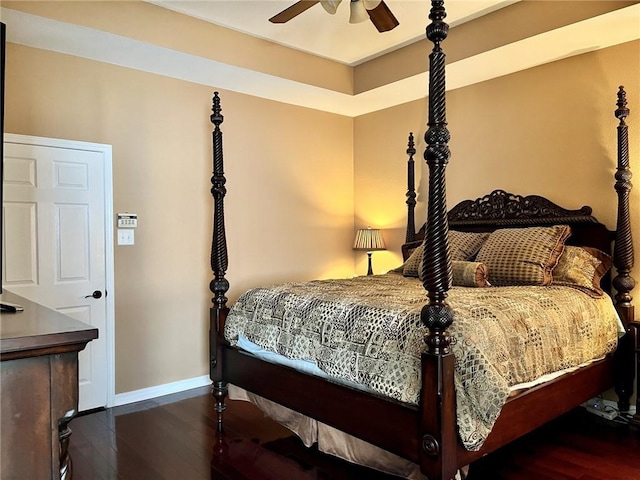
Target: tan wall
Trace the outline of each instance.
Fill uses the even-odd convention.
[[[452,156],[447,174],[448,204],[452,206],[460,200],[477,197],[498,188],[521,194],[541,194],[567,208],[578,208],[585,204],[592,205],[595,215],[611,229],[615,228],[617,198],[613,187],[616,162],[616,129],[618,122],[614,115],[618,85],[626,85],[631,115],[628,119],[631,165],[637,179],[640,173],[640,43],[636,41],[607,49],[574,57],[449,92],[447,100]],[[419,141],[417,148],[418,217],[421,225],[424,220],[426,196],[426,167],[423,161],[426,101],[417,101],[357,118],[355,124],[355,225],[369,223],[373,217],[384,211],[388,238],[393,253],[376,254],[379,266],[383,270],[398,266],[399,247],[404,238],[406,207],[403,201],[406,188],[404,167],[407,132],[415,131]],[[631,196],[635,252],[640,252],[640,188],[636,186]],[[640,282],[640,263],[636,262],[632,274]],[[362,269],[362,259],[355,269]],[[634,296],[640,298],[637,287]]]
[[[445,43],[448,62],[454,62],[540,34],[596,16],[638,3],[638,1],[605,1],[581,0],[542,2],[538,0],[522,0],[477,19],[452,27]],[[426,38],[420,41],[357,66],[354,70],[354,92],[360,93],[428,70],[428,54],[433,46]]]
[[[175,50],[237,66],[345,93],[353,93],[353,72],[351,67],[250,36],[191,17],[183,15],[141,0],[125,1],[116,0],[46,1],[3,1],[3,7],[115,34]]]
[[[208,347],[209,265],[212,201],[209,191],[211,170],[211,104],[212,88],[70,56],[11,44],[7,45],[6,132],[113,144],[114,212],[129,211],[139,215],[135,246],[115,246],[116,358],[116,394],[208,374]],[[228,193],[227,198],[230,298],[232,302],[244,289],[261,283],[353,274],[353,208],[352,119],[221,90],[225,120],[223,124]]]

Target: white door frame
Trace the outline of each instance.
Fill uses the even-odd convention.
[[[115,316],[114,259],[113,206],[112,163],[112,145],[60,139],[5,133],[2,141],[14,143],[97,152],[102,154],[105,162],[104,169],[104,185],[105,199],[104,204],[105,258],[106,292],[105,300],[106,308],[106,327],[105,336],[107,356],[107,408],[115,405]]]

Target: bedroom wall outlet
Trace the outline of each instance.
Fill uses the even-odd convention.
[[[137,228],[137,220],[138,216],[134,213],[117,213],[117,223],[118,228]]]
[[[134,230],[130,229],[117,229],[117,245],[134,245],[135,241],[134,236]]]

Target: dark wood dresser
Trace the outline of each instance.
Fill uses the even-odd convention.
[[[13,313],[0,312],[0,431],[1,438],[0,479],[71,479],[72,470],[67,448],[70,432],[68,423],[76,415],[78,406],[78,352],[85,348],[88,342],[98,337],[98,330],[90,326],[19,296],[6,291],[0,297],[0,301],[21,304],[25,311]]]

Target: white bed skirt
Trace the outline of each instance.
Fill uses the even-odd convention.
[[[233,400],[240,400],[247,401],[257,406],[269,417],[287,428],[297,435],[308,448],[316,443],[320,451],[343,459],[350,462],[410,480],[425,480],[418,465],[396,455],[290,409],[233,385],[229,385],[229,398]],[[469,468],[465,467],[455,476],[456,480],[463,480]]]

